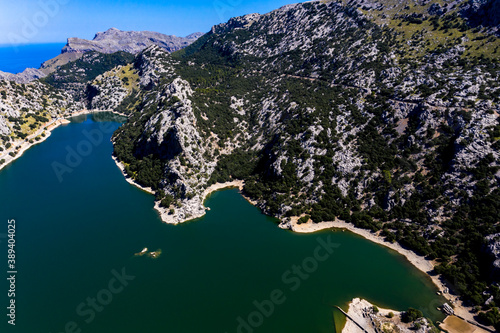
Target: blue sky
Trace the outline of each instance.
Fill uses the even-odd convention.
[[[128,0],[2,0],[0,4],[0,44],[14,44],[60,42],[65,42],[67,37],[93,38],[96,32],[106,30],[112,26],[121,30],[147,30],[182,36],[198,31],[207,32],[214,25],[226,21],[232,17],[252,13],[265,13],[289,3],[299,2],[295,0],[183,0],[164,1],[156,0],[132,1]]]

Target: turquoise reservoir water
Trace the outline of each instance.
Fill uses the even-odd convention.
[[[1,332],[90,332],[94,333],[125,332],[334,332],[334,318],[342,321],[331,305],[345,306],[353,297],[363,297],[383,307],[405,309],[410,306],[421,309],[434,320],[442,318],[434,309],[441,302],[427,277],[412,267],[400,255],[348,232],[325,231],[313,234],[297,234],[277,228],[275,220],[262,214],[233,190],[216,191],[205,204],[212,209],[202,219],[174,226],[162,223],[153,208],[153,197],[127,183],[111,158],[112,146],[109,140],[112,133],[120,124],[112,121],[97,122],[90,116],[55,130],[50,138],[29,150],[19,159],[0,172],[0,233],[6,234],[8,219],[16,219],[16,327],[7,324],[8,288],[5,268],[0,272],[4,278],[0,284]],[[134,257],[144,247],[163,250],[160,258]],[[7,247],[6,238],[0,238],[1,268],[6,267]]]

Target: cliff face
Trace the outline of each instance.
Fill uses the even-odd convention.
[[[487,254],[491,255],[494,259],[493,266],[494,267],[493,274],[496,275],[496,279],[500,277],[500,234],[494,234],[486,237],[487,244],[486,249]]]
[[[62,53],[83,53],[91,51],[96,51],[102,53],[112,53],[122,51],[135,54],[152,45],[157,45],[169,52],[173,52],[189,45],[195,41],[202,33],[192,34],[184,38],[147,31],[122,31],[115,28],[111,28],[104,32],[98,32],[92,41],[78,38],[68,38],[67,45],[62,49]]]
[[[500,0],[470,0],[463,11],[463,14],[468,17],[472,24],[476,25],[480,25],[488,27],[493,27],[497,32],[500,25]]]
[[[465,2],[438,7],[428,3],[392,2],[388,1],[352,3],[318,1],[286,6],[265,15],[254,14],[236,18],[215,27],[187,48],[171,55],[156,47],[151,47],[138,54],[134,63],[139,85],[138,93],[122,101],[120,108],[131,112],[131,119],[115,135],[115,153],[134,179],[157,190],[157,206],[165,221],[175,223],[203,214],[202,198],[204,189],[213,183],[241,179],[246,181],[245,191],[266,213],[279,217],[285,224],[288,219],[300,217],[318,222],[340,218],[381,233],[423,254],[437,259],[457,255],[456,244],[461,244],[458,259],[474,253],[477,271],[487,269],[477,249],[485,236],[498,232],[496,223],[499,198],[499,100],[498,39],[490,30],[474,28],[461,11]],[[459,260],[440,267],[442,273],[451,275],[453,270],[476,269]],[[462,286],[474,283],[470,274],[458,277]],[[479,243],[472,245],[458,230],[464,230]]]

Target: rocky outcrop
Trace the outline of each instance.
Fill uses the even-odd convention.
[[[425,318],[419,318],[414,322],[406,323],[401,320],[401,316],[404,312],[380,308],[363,299],[355,298],[349,303],[349,308],[347,313],[349,317],[341,333],[352,333],[361,332],[359,325],[364,328],[365,332],[391,332],[410,333],[414,332],[423,333],[435,332],[436,328]]]
[[[95,51],[103,53],[112,53],[122,51],[135,54],[152,45],[157,45],[169,52],[174,52],[189,45],[203,34],[199,33],[192,34],[184,38],[147,31],[122,31],[115,28],[111,28],[106,31],[97,33],[92,41],[78,38],[69,38],[66,46],[62,49],[62,53],[83,53],[91,51]]]
[[[486,252],[491,255],[494,259],[493,266],[493,274],[496,278],[496,279],[500,278],[500,233],[496,234],[493,234],[486,237],[487,244],[486,248]]]
[[[4,115],[0,115],[0,135],[8,135],[12,132]]]
[[[168,108],[160,108],[159,112],[148,120],[145,127],[145,133],[151,133],[151,135],[144,135],[138,141],[138,148],[135,152],[140,156],[146,156],[152,153],[167,161],[165,165],[165,179],[162,183],[162,191],[167,195],[183,198],[180,201],[167,207],[161,207],[159,202],[156,206],[165,222],[170,223],[177,223],[203,215],[205,209],[203,205],[203,192],[216,163],[212,161],[207,161],[204,156],[205,147],[196,125],[196,119],[190,98],[193,92],[188,82],[177,77],[171,83],[164,87],[160,93],[160,105],[170,104]]]
[[[140,79],[139,79],[141,86],[150,89],[159,84],[161,78],[171,79],[171,78],[175,77],[175,71],[174,67],[175,61],[170,57],[166,56],[165,51],[157,46],[150,46],[138,55],[135,60],[134,65],[138,72]]]
[[[444,10],[442,6],[441,8],[441,5],[437,3],[433,3],[429,8],[428,11],[429,15],[436,15],[440,16],[444,14]]]
[[[28,68],[23,71],[23,72],[16,74],[9,73],[0,71],[0,80],[11,81],[13,81],[17,83],[28,83],[37,79],[42,78],[46,76],[46,74],[41,71],[37,69],[32,68]]]
[[[475,26],[479,25],[487,27],[494,27],[498,30],[500,23],[500,0],[469,0],[467,5],[464,10],[462,10],[463,15],[469,19],[470,23]]]
[[[118,111],[118,108],[125,99],[133,93],[139,91],[139,76],[137,75],[137,71],[132,64],[124,66],[118,66],[113,69],[112,70],[98,76],[87,86],[88,108],[98,110],[111,110]],[[128,110],[119,110],[122,112],[126,112]]]

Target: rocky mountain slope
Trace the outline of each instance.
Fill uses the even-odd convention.
[[[84,103],[75,101],[70,94],[64,91],[56,89],[50,85],[37,81],[26,84],[19,84],[12,81],[4,81],[0,80],[0,166],[12,157],[15,157],[19,152],[19,147],[25,143],[31,143],[42,140],[45,135],[44,133],[36,134],[42,126],[49,124],[59,118],[69,113],[78,111],[84,108]]]
[[[61,66],[54,72],[43,79],[43,81],[58,89],[61,89],[71,94],[74,100],[79,101],[86,102],[88,94],[87,87],[89,82],[93,80],[98,76],[112,69],[117,66],[126,65],[134,59],[133,55],[122,51],[110,54],[105,54],[93,51],[84,54],[78,59]]]
[[[463,13],[470,3],[457,1],[437,6],[427,2],[357,1],[318,1],[286,6],[265,15],[254,14],[236,18],[217,26],[189,47],[170,55],[152,46],[136,57],[134,66],[139,88],[124,97],[116,108],[131,113],[130,121],[114,135],[116,155],[124,164],[128,174],[138,182],[157,190],[157,206],[166,222],[177,223],[203,213],[202,198],[204,189],[211,184],[236,179],[245,179],[245,192],[267,213],[280,218],[283,226],[294,221],[326,221],[338,218],[372,230],[441,263],[435,269],[451,282],[471,303],[484,304],[487,294],[500,295],[492,279],[493,256],[488,256],[486,236],[499,233],[500,191],[498,185],[500,177],[499,148],[500,129],[498,50],[499,40],[491,28],[474,26]],[[108,84],[100,93],[107,95],[113,91]]]
[[[462,14],[467,17],[472,25],[482,25],[488,27],[492,27],[494,31],[498,33],[500,26],[500,1],[496,0],[472,0],[462,9]]]
[[[5,72],[0,71],[0,80],[7,81],[13,81],[17,83],[27,83],[37,79],[42,78],[46,76],[45,73],[37,69],[32,68],[28,68],[23,71],[23,72],[16,74]]]

